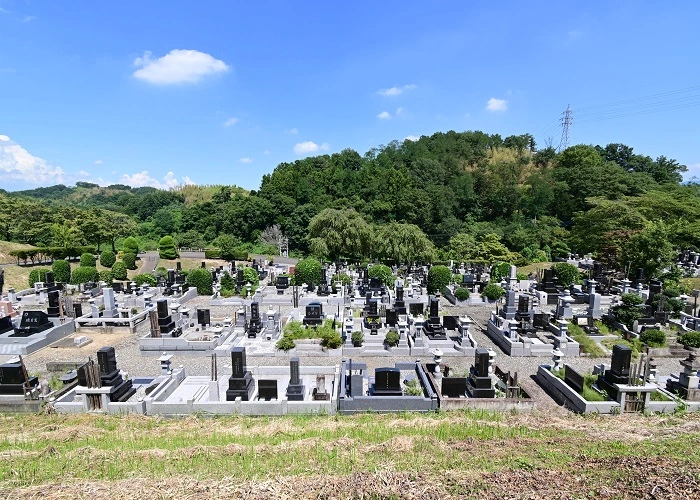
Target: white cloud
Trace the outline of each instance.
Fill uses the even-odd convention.
[[[301,155],[308,154],[318,152],[319,150],[323,151],[327,151],[330,149],[330,145],[324,141],[320,146],[312,141],[304,141],[306,142],[297,143],[293,149],[296,155]]]
[[[377,115],[377,118],[384,120],[392,119],[390,113],[386,111],[383,111]]]
[[[253,163],[254,160],[252,158],[248,157],[244,157],[239,160],[241,163],[245,163],[248,164]]]
[[[569,39],[575,39],[581,37],[583,33],[581,31],[577,30],[572,30],[568,32],[568,35]]]
[[[412,135],[408,135],[404,140],[414,141],[413,142],[420,140],[419,139],[421,138],[418,136]]]
[[[298,133],[298,129],[296,128],[291,128],[293,129],[285,130],[285,133],[287,133],[291,135],[297,135]]]
[[[133,187],[143,187],[147,186],[165,190],[186,184],[194,184],[190,178],[186,176],[180,182],[171,170],[164,177],[162,182],[150,176],[149,172],[146,170],[143,171],[129,175],[129,174],[122,175],[120,179],[120,183],[129,185]]]
[[[99,159],[93,162],[93,164],[98,166],[101,165],[102,165],[103,161]]]
[[[269,155],[270,153],[270,151],[269,150],[265,150],[264,153],[264,155]]]
[[[91,175],[90,173],[84,170],[80,170],[78,173],[79,176],[84,177],[90,177]]]
[[[228,119],[223,123],[224,128],[225,127],[229,127],[236,124],[239,120],[240,119],[236,117],[232,117]]]
[[[2,184],[2,180],[10,181],[11,180],[23,181],[29,184],[50,184],[63,183],[67,173],[59,166],[55,166],[43,159],[32,155],[26,150],[5,135],[0,135],[0,184]]]
[[[406,112],[405,108],[403,107],[398,107],[396,111],[396,116],[401,116],[405,114]]]
[[[508,100],[494,98],[492,97],[487,101],[486,110],[493,112],[506,111],[508,107]]]
[[[22,22],[27,23],[32,21],[36,19],[36,17],[34,16],[25,16],[22,20]]]
[[[151,52],[146,51],[143,56],[135,59],[133,65],[140,68],[133,73],[133,77],[158,85],[163,85],[183,83],[196,83],[206,76],[228,71],[230,67],[224,62],[208,54],[194,50],[186,50],[176,49],[157,59],[151,59]]]
[[[385,89],[380,89],[377,93],[382,96],[397,96],[401,94],[405,91],[415,89],[417,85],[413,84],[409,84],[402,86],[397,86]]]

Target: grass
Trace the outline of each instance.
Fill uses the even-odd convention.
[[[527,274],[533,273],[536,274],[539,270],[548,269],[552,267],[555,263],[553,262],[541,262],[539,263],[535,263],[520,267],[517,268],[517,272]]]
[[[543,414],[517,415],[479,411],[458,411],[419,415],[410,413],[389,415],[250,417],[237,416],[209,418],[162,419],[151,417],[87,415],[0,415],[0,492],[5,496],[154,498],[192,496],[223,497],[222,484],[240,493],[228,496],[267,497],[348,497],[332,489],[343,485],[363,497],[422,497],[417,488],[435,493],[435,497],[481,493],[493,497],[492,488],[509,485],[504,479],[518,477],[518,492],[534,487],[522,477],[542,471],[548,480],[537,481],[539,488],[561,478],[570,496],[582,497],[600,490],[617,474],[643,469],[648,476],[657,462],[673,460],[673,478],[695,473],[700,456],[698,424],[700,415],[677,417],[637,417],[610,419],[572,416],[557,419]],[[587,489],[583,493],[567,489],[579,484]],[[616,483],[616,491],[626,491],[624,482]],[[619,461],[621,467],[599,465]],[[641,486],[633,481],[630,492]]]
[[[568,326],[568,332],[570,337],[580,344],[584,352],[588,353],[591,357],[605,357],[605,352],[601,348],[596,341],[586,334],[581,327],[571,322]]]
[[[653,401],[660,401],[658,402],[667,401],[671,401],[671,399],[663,393],[659,391],[653,391],[650,396],[650,400]]]
[[[597,380],[598,375],[586,374],[584,376],[584,385],[583,390],[580,394],[586,401],[606,401],[609,399],[592,387],[592,386]],[[562,368],[558,370],[552,370],[552,373],[557,377],[563,381],[565,380],[565,369]]]
[[[640,358],[640,353],[643,352],[644,346],[642,342],[638,338],[634,338],[630,340],[625,339],[617,332],[612,332],[617,338],[612,338],[604,339],[601,343],[611,351],[614,345],[619,344],[627,346],[632,349],[632,360],[636,361]]]

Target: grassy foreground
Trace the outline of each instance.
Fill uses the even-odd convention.
[[[84,415],[0,415],[0,496],[15,498],[214,498],[231,497],[264,498],[442,498],[450,496],[493,498],[648,498],[692,498],[700,489],[700,415],[598,417],[495,414],[483,412],[445,412],[428,415],[293,416],[269,418],[242,417],[163,419],[151,417]]]

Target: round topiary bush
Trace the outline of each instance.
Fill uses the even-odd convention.
[[[399,333],[395,331],[392,330],[387,333],[385,339],[386,343],[391,347],[395,347],[399,345],[400,337]]]
[[[96,263],[95,258],[92,254],[88,253],[83,253],[80,257],[80,266],[83,267],[95,267]]]
[[[125,238],[122,244],[122,249],[125,253],[129,253],[138,254],[139,246],[137,240],[132,236]]]
[[[294,283],[299,286],[305,283],[309,285],[316,285],[320,284],[322,267],[320,262],[316,259],[311,257],[309,258],[303,259],[298,262],[295,268],[294,275]]]
[[[454,294],[457,299],[457,300],[462,301],[466,300],[469,298],[470,294],[469,289],[460,287],[455,290]]]
[[[99,261],[102,266],[109,268],[113,266],[116,261],[116,257],[115,253],[110,250],[104,250],[100,255]]]
[[[95,267],[91,267],[79,266],[72,270],[71,275],[70,284],[76,285],[85,283],[90,282],[96,282],[100,280],[100,275],[98,271]]]
[[[501,287],[493,283],[490,283],[485,286],[481,294],[490,300],[496,300],[501,298],[505,294],[505,290]]]
[[[490,276],[491,280],[499,281],[504,278],[508,278],[510,274],[510,264],[506,262],[498,262],[492,266],[490,272]]]
[[[431,267],[428,273],[427,284],[429,293],[441,292],[450,282],[452,277],[452,274],[449,268],[443,265],[436,265]]]
[[[556,264],[552,268],[561,285],[568,288],[573,283],[578,284],[582,283],[581,273],[576,265],[561,262]]]
[[[100,281],[104,281],[109,286],[111,286],[113,282],[113,275],[111,270],[105,270],[99,272],[99,279]]]
[[[124,253],[123,258],[122,256],[122,261],[125,265],[127,269],[131,270],[135,270],[137,268],[136,263],[136,255],[132,253]]]
[[[28,278],[28,282],[29,288],[34,288],[34,284],[37,282],[45,282],[45,277],[47,272],[49,272],[49,269],[41,268],[31,270]],[[57,281],[55,276],[54,274],[54,280]]]
[[[126,280],[128,276],[127,269],[124,262],[115,262],[112,268],[112,275],[114,280]]]
[[[388,287],[393,288],[394,282],[394,276],[392,270],[388,266],[381,264],[376,264],[369,268],[368,273],[369,278],[376,278],[380,279],[383,285]]]
[[[640,337],[639,338],[641,342],[653,348],[666,347],[666,335],[663,331],[656,329],[647,329],[640,333]]]
[[[152,274],[148,273],[139,274],[134,276],[132,280],[140,286],[144,284],[148,284],[150,286],[157,286],[157,278]]]
[[[680,334],[677,340],[679,344],[681,344],[687,347],[700,348],[700,331],[690,331]]]
[[[65,260],[55,260],[52,266],[52,270],[54,274],[54,278],[55,282],[60,283],[68,283],[70,280],[71,271],[71,267],[69,263]]]
[[[177,259],[179,255],[176,249],[174,239],[170,236],[165,236],[159,240],[159,254],[161,259],[172,260]]]
[[[187,282],[191,287],[196,287],[199,295],[213,295],[212,280],[212,274],[206,269],[197,268],[190,271],[187,277]]]

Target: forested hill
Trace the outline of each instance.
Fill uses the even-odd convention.
[[[257,245],[264,229],[276,224],[289,239],[292,250],[308,253],[314,234],[309,234],[309,221],[326,209],[338,209],[323,215],[355,214],[349,218],[375,228],[392,223],[414,224],[435,245],[437,257],[469,258],[485,235],[527,260],[548,257],[568,251],[597,252],[615,258],[630,238],[643,236],[666,242],[674,249],[700,246],[700,192],[698,184],[680,185],[686,167],[664,156],[654,158],[635,153],[631,147],[620,144],[601,146],[576,145],[558,153],[550,147],[538,150],[531,134],[503,138],[477,131],[438,133],[415,141],[393,142],[361,154],[351,150],[280,164],[271,174],[263,176],[259,191],[246,192],[236,187],[217,186],[166,191],[115,185],[108,188],[82,183],[74,188],[60,186],[0,195],[0,238],[35,244],[50,244],[55,237],[55,224],[75,227],[75,238],[94,245],[102,236],[88,228],[84,219],[122,219],[124,228],[112,228],[109,238],[135,233],[147,245],[170,233],[185,246],[217,245],[222,235],[240,245]],[[36,204],[31,214],[16,209],[23,204]],[[371,243],[352,252],[373,254]],[[325,247],[316,245],[317,254]]]

